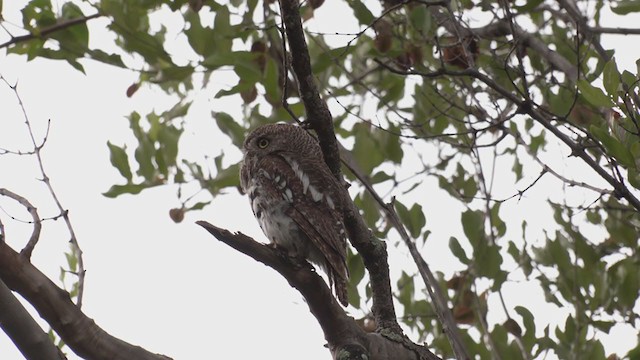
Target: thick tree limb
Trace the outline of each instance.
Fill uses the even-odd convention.
[[[319,138],[325,161],[335,176],[342,182],[341,165],[337,142],[333,128],[332,116],[326,104],[320,97],[311,68],[310,60],[299,12],[299,2],[295,0],[281,0],[280,5],[287,38],[291,53],[293,70],[299,82],[300,95],[305,107],[308,121],[316,132]],[[343,193],[343,204],[345,211],[345,223],[351,242],[362,257],[370,276],[373,293],[373,303],[372,310],[378,327],[399,334],[403,333],[397,322],[391,290],[387,257],[386,244],[375,238],[364,222],[345,189]]]
[[[251,238],[241,233],[232,233],[227,230],[217,227],[205,221],[198,221],[197,223],[222,242],[279,272],[289,283],[293,287],[299,291],[305,299],[310,309],[311,313],[315,316],[323,331],[333,358],[342,360],[367,358],[372,360],[411,359],[426,359],[435,360],[440,359],[423,347],[413,344],[405,337],[399,336],[395,337],[372,333],[365,333],[357,324],[353,318],[349,317],[335,299],[324,281],[307,262],[301,263],[289,257],[283,252],[277,249],[257,242]]]
[[[169,360],[167,356],[153,354],[142,348],[128,343],[112,336],[96,325],[94,321],[86,316],[71,300],[68,293],[57,286],[28,261],[3,242],[0,246],[0,278],[8,287],[17,292],[33,305],[43,319],[45,319],[70,348],[79,356],[87,360],[96,359],[128,360],[132,359],[147,360]]]
[[[31,316],[12,292],[5,283],[0,280],[0,316],[0,327],[11,339],[18,349],[26,359],[30,360],[49,359],[66,359],[66,356],[53,343],[48,336]]]

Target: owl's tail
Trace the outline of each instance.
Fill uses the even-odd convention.
[[[340,303],[344,306],[348,306],[348,293],[347,289],[348,285],[348,279],[345,275],[337,274],[333,271],[329,271],[329,278],[330,286],[332,287],[336,297]]]
[[[348,307],[348,301],[347,282],[343,279],[341,278],[336,281],[334,290],[337,298],[342,305],[346,307],[347,305]]]

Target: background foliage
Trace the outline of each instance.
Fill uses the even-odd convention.
[[[436,272],[469,351],[480,358],[531,359],[554,354],[563,359],[609,359],[601,338],[619,323],[638,329],[639,251],[640,128],[638,124],[638,69],[625,70],[617,63],[615,49],[605,49],[599,39],[605,33],[639,34],[638,29],[606,28],[604,17],[637,16],[640,6],[636,1],[605,2],[563,1],[340,1],[341,9],[348,9],[349,27],[333,24],[331,19],[313,16],[329,4],[310,0],[302,3],[301,13],[310,25],[306,34],[317,82],[334,115],[336,133],[345,149],[342,153],[352,194],[368,225],[391,245],[402,246],[369,186],[386,202],[390,202]],[[135,194],[152,187],[180,184],[171,218],[180,223],[187,212],[214,205],[215,197],[238,186],[238,153],[224,148],[216,157],[184,158],[180,151],[195,94],[210,91],[221,73],[235,73],[235,85],[208,95],[213,98],[242,97],[242,110],[210,109],[217,128],[239,147],[247,131],[260,124],[304,118],[304,111],[284,51],[278,4],[270,0],[190,1],[138,0],[66,1],[32,0],[22,11],[22,31],[3,46],[11,54],[64,61],[81,72],[86,58],[139,73],[139,80],[122,92],[133,99],[140,88],[160,88],[176,101],[160,113],[128,114],[129,125],[135,141],[124,144],[108,143],[112,165],[123,178],[103,194],[108,197]],[[453,355],[413,264],[392,263],[400,320],[415,340],[424,341],[440,356]],[[349,260],[351,274],[350,303],[366,325],[371,295],[361,260],[353,256]],[[567,310],[563,319],[547,319],[541,311],[515,298],[514,288],[542,293],[546,302]],[[87,21],[106,16],[115,44],[91,43]],[[438,225],[426,213],[459,219],[459,228],[435,232]],[[448,242],[449,264],[438,262],[434,243]],[[640,358],[640,345],[630,345],[630,353],[617,356]],[[546,206],[531,208],[526,198],[535,198]],[[77,266],[76,254],[69,254],[69,267]],[[312,30],[320,23],[329,23],[328,30]],[[445,193],[449,203],[439,203]]]

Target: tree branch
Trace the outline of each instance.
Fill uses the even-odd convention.
[[[5,283],[0,280],[0,316],[0,327],[6,333],[26,359],[30,360],[47,359],[66,359],[66,356],[53,344],[48,335],[41,328],[7,286]]]
[[[430,7],[429,9],[439,23],[448,31],[453,34],[459,33],[462,37],[469,36],[474,36],[480,38],[488,38],[508,35],[510,34],[517,38],[524,45],[529,47],[535,51],[555,68],[564,73],[571,81],[575,83],[578,77],[578,69],[568,60],[558,53],[550,49],[546,43],[521,28],[517,24],[513,23],[513,28],[505,18],[496,22],[480,28],[467,28],[458,23],[453,16],[449,16],[437,7]]]
[[[379,206],[382,211],[386,213],[393,226],[398,232],[408,248],[413,259],[416,264],[434,305],[436,313],[452,346],[452,348],[458,360],[470,359],[467,351],[460,337],[457,325],[453,317],[438,283],[425,260],[420,254],[415,244],[408,234],[405,227],[399,218],[392,204],[386,204],[363,173],[357,168],[355,163],[350,156],[346,156],[343,162],[367,190],[371,195]]]
[[[340,166],[340,159],[337,142],[333,128],[332,117],[325,102],[320,98],[311,67],[310,60],[299,13],[299,2],[295,0],[280,0],[282,16],[292,59],[292,66],[299,83],[300,96],[305,106],[309,122],[318,135],[325,161],[338,180],[343,181]],[[373,304],[372,308],[377,326],[381,329],[386,329],[398,334],[403,334],[397,322],[391,290],[387,257],[386,244],[375,238],[364,222],[347,191],[343,188],[342,203],[345,210],[344,221],[351,242],[362,257],[370,276],[373,295]]]
[[[22,42],[29,41],[35,39],[40,39],[45,38],[49,35],[55,32],[69,28],[78,24],[85,23],[90,20],[96,18],[103,16],[104,15],[100,13],[96,13],[88,16],[66,20],[45,28],[41,30],[37,33],[30,33],[26,35],[12,37],[11,40],[7,41],[4,43],[0,44],[0,49]]]
[[[0,196],[6,196],[16,201],[25,207],[30,214],[33,220],[33,229],[32,234],[28,242],[22,250],[21,255],[25,257],[28,261],[30,258],[33,250],[39,239],[40,234],[42,226],[42,221],[39,216],[37,210],[27,199],[4,188],[0,188]]]
[[[94,321],[86,316],[71,300],[68,293],[56,285],[29,262],[2,241],[0,245],[0,279],[11,289],[17,292],[29,302],[50,325],[75,354],[85,359],[140,360],[169,360],[167,356],[153,354],[142,348],[128,343],[112,336],[96,325]]]
[[[78,281],[78,290],[76,298],[76,303],[79,308],[82,307],[82,303],[84,291],[85,272],[83,254],[78,241],[67,210],[62,205],[51,183],[50,179],[45,170],[42,158],[41,151],[47,139],[50,123],[48,121],[47,132],[41,144],[37,144],[31,124],[24,105],[17,89],[17,85],[12,85],[0,74],[0,79],[11,88],[14,93],[23,114],[24,122],[26,126],[34,149],[34,153],[36,157],[40,172],[42,176],[42,181],[46,186],[63,219],[69,231],[71,247],[74,255],[76,256],[78,269],[77,273]],[[25,247],[29,256],[35,243],[30,240],[28,246],[32,248]]]
[[[638,28],[624,28],[616,27],[618,28],[610,27],[591,27],[590,29],[593,33],[604,34],[608,34],[631,35],[640,35],[640,29]]]
[[[626,186],[626,185],[607,172],[598,162],[587,153],[583,145],[577,143],[555,126],[547,116],[534,108],[532,104],[521,99],[507,89],[501,86],[491,78],[475,69],[468,69],[460,71],[453,71],[441,68],[434,72],[429,73],[413,70],[404,71],[383,64],[389,71],[403,75],[417,75],[427,78],[431,78],[443,75],[456,76],[468,76],[476,79],[482,82],[507,99],[515,104],[519,107],[519,112],[530,116],[544,127],[571,149],[571,156],[576,156],[581,159],[601,177],[613,187],[613,192],[616,197],[625,198],[633,208],[640,211],[640,201]],[[384,63],[376,61],[380,64]]]
[[[220,241],[240,252],[272,268],[282,275],[289,283],[293,287],[299,291],[305,299],[311,312],[319,323],[329,344],[329,348],[334,359],[358,359],[367,358],[373,360],[408,359],[423,359],[438,360],[439,358],[424,348],[411,343],[404,337],[391,339],[380,334],[365,333],[357,324],[353,318],[349,317],[335,299],[323,279],[317,274],[308,262],[300,263],[283,252],[275,248],[257,242],[253,239],[241,233],[232,233],[228,230],[217,227],[205,221],[198,221],[197,223]]]

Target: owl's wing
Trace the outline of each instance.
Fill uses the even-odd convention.
[[[347,304],[347,290],[348,270],[346,264],[346,236],[340,213],[334,205],[329,193],[321,193],[329,189],[325,187],[309,187],[316,182],[325,183],[336,180],[332,178],[318,179],[323,173],[306,173],[300,165],[291,166],[291,162],[280,156],[269,156],[262,159],[258,167],[271,174],[273,181],[286,179],[286,186],[275,185],[284,193],[288,188],[291,192],[291,206],[286,210],[286,214],[293,220],[312,243],[324,256],[325,269],[328,274],[331,284],[335,286],[336,294],[341,303]],[[332,176],[327,170],[328,176]]]
[[[249,177],[248,168],[247,164],[243,161],[241,164],[240,169],[240,187],[242,191],[243,194],[247,192],[247,190],[249,182]]]
[[[346,241],[341,220],[334,216],[335,213],[326,208],[313,206],[313,204],[302,204],[294,202],[294,205],[286,212],[324,256],[326,271],[329,277],[330,285],[334,286],[336,294],[342,304],[347,305],[347,292],[348,270],[346,264]]]

